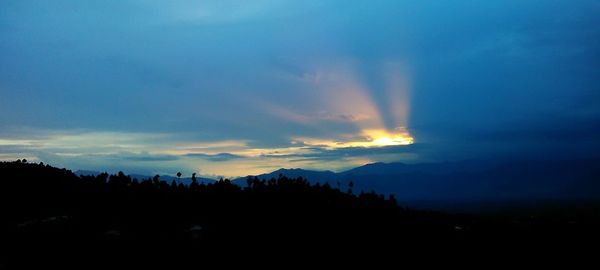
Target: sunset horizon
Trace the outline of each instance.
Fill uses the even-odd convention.
[[[463,0],[444,3],[412,3],[408,1],[383,1],[377,4],[310,1],[272,3],[268,1],[178,1],[167,3],[135,1],[92,3],[63,0],[52,2],[5,1],[0,13],[0,160],[26,159],[81,170],[120,170],[145,174],[183,172],[228,177],[267,172],[281,167],[339,171],[374,162],[402,162],[409,163],[448,162],[473,159],[573,159],[595,157],[600,151],[598,116],[598,61],[592,61],[598,54],[597,12],[600,8],[593,0],[578,3],[497,1],[475,4]]]

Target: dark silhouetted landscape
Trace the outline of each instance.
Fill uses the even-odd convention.
[[[103,173],[93,176],[78,176],[68,170],[20,160],[0,163],[3,261],[4,266],[75,266],[79,263],[110,266],[119,265],[124,261],[138,265],[157,263],[178,263],[201,266],[218,256],[237,258],[260,256],[265,260],[280,258],[299,258],[316,259],[325,254],[332,256],[359,254],[365,258],[375,253],[388,260],[416,254],[431,256],[454,254],[458,256],[474,256],[485,250],[502,254],[509,259],[520,252],[556,252],[567,247],[579,248],[597,243],[599,222],[598,201],[571,198],[571,205],[562,203],[563,209],[556,208],[546,199],[534,213],[529,210],[464,214],[417,210],[400,206],[397,197],[358,189],[351,181],[343,188],[323,180],[313,183],[301,176],[249,177],[235,184],[227,179],[202,184],[193,176],[189,184],[162,181],[159,175],[146,179],[134,179],[120,172],[114,175]],[[376,174],[376,164],[362,169]]]
[[[470,264],[478,268],[575,268],[576,263],[597,267],[600,216],[600,0],[444,0],[432,1],[398,0],[355,1],[341,0],[50,0],[0,0],[0,269],[138,269],[257,268],[270,264],[278,268],[338,269],[425,268],[429,263],[443,269]]]

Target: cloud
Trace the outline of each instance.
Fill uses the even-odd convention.
[[[127,155],[121,154],[119,156],[126,160],[133,161],[139,161],[143,162],[148,161],[152,162],[163,161],[172,161],[179,160],[179,156],[167,155],[154,155],[146,153],[142,153],[138,154],[131,154]]]
[[[416,153],[418,149],[423,149],[421,145],[416,144],[414,145],[401,145],[393,146],[371,147],[346,147],[329,149],[324,147],[312,147],[306,148],[307,152],[301,153],[275,154],[264,154],[260,156],[263,158],[267,158],[288,159],[297,161],[306,160],[319,160],[323,161],[332,160],[340,160],[351,157],[362,157],[392,154],[397,154]]]
[[[249,1],[237,0],[223,0],[221,1],[178,1],[166,6],[159,1],[155,2],[150,2],[155,9],[160,10],[166,23],[186,23],[191,24],[206,25],[238,23],[259,19],[261,15],[265,14],[279,6],[280,4],[264,0]]]
[[[244,156],[237,155],[229,153],[208,154],[200,153],[191,153],[189,154],[185,154],[186,157],[195,157],[215,162],[219,162],[228,161],[245,158]]]
[[[374,156],[385,153],[370,148],[386,148],[379,145],[357,148],[347,147],[353,142],[324,144],[312,141],[297,141],[276,147],[253,147],[250,142],[242,140],[210,141],[196,141],[181,134],[157,134],[78,130],[37,130],[31,129],[28,136],[17,138],[7,136],[0,139],[1,159],[8,160],[26,157],[32,161],[43,161],[47,163],[77,169],[114,170],[124,170],[135,173],[151,174],[178,171],[192,172],[201,170],[205,175],[212,174],[230,177],[253,173],[262,173],[265,168],[275,168],[284,167],[292,163],[309,167],[322,167],[335,170],[343,169],[371,161],[364,156]],[[347,139],[358,140],[353,143],[363,142],[367,143],[374,139],[361,136],[349,136]]]
[[[199,171],[221,175],[255,173],[290,165],[334,170],[372,161],[443,160],[495,155],[500,151],[540,151],[544,148],[566,149],[575,144],[579,150],[594,143],[600,103],[598,99],[600,42],[600,7],[596,1],[542,1],[494,0],[474,4],[466,1],[423,2],[386,0],[368,4],[344,1],[179,1],[70,1],[34,2],[24,1],[0,1],[0,158],[31,157],[81,169],[127,166],[130,170],[171,173],[175,170]],[[401,126],[418,143],[408,146],[389,146]],[[390,133],[376,136],[366,134],[370,129]],[[371,144],[381,138],[379,148]],[[541,143],[534,138],[547,138]]]
[[[481,132],[478,139],[485,139],[495,141],[503,141],[526,142],[543,141],[556,143],[571,142],[588,142],[593,141],[600,142],[598,135],[600,132],[600,122],[595,120],[570,119],[569,121],[562,117],[555,117],[545,120],[548,123],[540,124],[544,121],[537,121],[528,126],[522,125],[518,125],[500,130],[486,130]]]

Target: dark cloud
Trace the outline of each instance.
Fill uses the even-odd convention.
[[[26,153],[30,151],[31,149],[28,148],[28,147],[20,145],[0,145],[0,153],[7,154],[13,154]]]
[[[119,157],[121,157],[126,160],[131,161],[139,161],[143,162],[148,161],[154,162],[155,161],[174,161],[179,159],[179,157],[178,156],[170,155],[161,155],[141,154],[138,154],[134,155],[119,155]]]
[[[191,153],[189,154],[185,154],[186,157],[195,157],[204,159],[215,162],[219,162],[230,161],[232,160],[246,158],[243,156],[237,155],[229,153],[208,154],[198,153]]]
[[[419,144],[415,144],[411,145],[388,146],[382,147],[349,147],[333,149],[329,149],[317,147],[305,148],[305,150],[309,150],[309,153],[287,154],[264,154],[260,156],[263,158],[270,158],[289,159],[293,162],[312,161],[331,161],[342,160],[346,158],[366,157],[390,154],[395,154],[416,153],[421,149],[425,149],[426,146]]]
[[[483,132],[472,138],[476,140],[504,141],[521,142],[543,141],[555,143],[574,142],[582,143],[587,142],[600,142],[600,121],[589,119],[568,119],[568,121],[563,117],[554,117],[532,123],[526,126],[524,125],[509,127],[504,129],[490,130]]]
[[[290,143],[295,138],[321,138],[332,142],[344,136],[359,136],[365,116],[357,112],[372,103],[384,127],[392,128],[399,123],[391,113],[400,105],[391,102],[384,72],[389,63],[402,63],[408,87],[406,126],[418,144],[407,147],[328,149],[319,147],[288,156],[266,155],[262,158],[280,158],[281,162],[319,162],[324,169],[332,169],[330,161],[361,156],[376,161],[386,157],[403,161],[403,154],[416,154],[423,160],[442,160],[536,152],[540,156],[559,152],[564,155],[591,155],[597,151],[600,117],[600,15],[600,6],[596,0],[569,1],[563,0],[417,1],[387,0],[372,2],[333,0],[282,1],[275,5],[270,1],[117,1],[0,1],[0,155],[32,154],[81,168],[128,164],[138,171],[148,170],[149,160],[170,163],[166,171],[186,163],[195,158],[216,162],[253,160],[226,149],[186,156],[136,153],[169,153],[174,148],[210,141],[244,141],[248,148],[280,148],[304,146]],[[365,93],[355,100],[343,100],[356,88]],[[110,132],[97,143],[98,137],[85,134]],[[22,139],[35,140],[34,146]],[[131,140],[119,140],[126,134]],[[138,134],[154,135],[149,139]]]

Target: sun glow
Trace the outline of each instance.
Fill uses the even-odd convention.
[[[335,141],[304,138],[298,138],[294,141],[301,141],[304,145],[311,146],[317,146],[324,147],[328,149],[333,149],[355,147],[362,147],[367,148],[404,145],[409,145],[414,143],[414,138],[403,127],[393,132],[381,129],[371,129],[362,131],[361,135],[355,138],[342,141]]]
[[[309,82],[322,91],[314,92],[320,95],[315,99],[323,102],[321,108],[327,108],[329,115],[347,115],[352,116],[343,118],[352,120],[344,123],[354,126],[358,132],[350,134],[333,134],[329,137],[313,138],[291,138],[295,141],[300,142],[307,146],[322,147],[328,149],[333,149],[353,147],[360,147],[369,148],[391,146],[409,145],[414,143],[414,139],[407,129],[409,109],[410,72],[402,62],[392,61],[385,63],[380,67],[381,75],[379,79],[383,81],[381,86],[371,84],[367,81],[362,80],[361,74],[355,63],[341,61],[339,65],[322,67],[316,71],[320,79]],[[331,121],[331,119],[305,117],[306,122]],[[384,96],[376,99],[376,92]],[[323,133],[327,133],[328,127],[323,128]],[[297,117],[289,117],[298,123]],[[317,122],[314,126],[319,126]]]
[[[369,139],[372,146],[381,146],[404,145],[409,145],[414,143],[414,139],[405,128],[401,128],[395,132],[389,132],[385,130],[366,130],[362,133],[366,134],[368,139]]]

